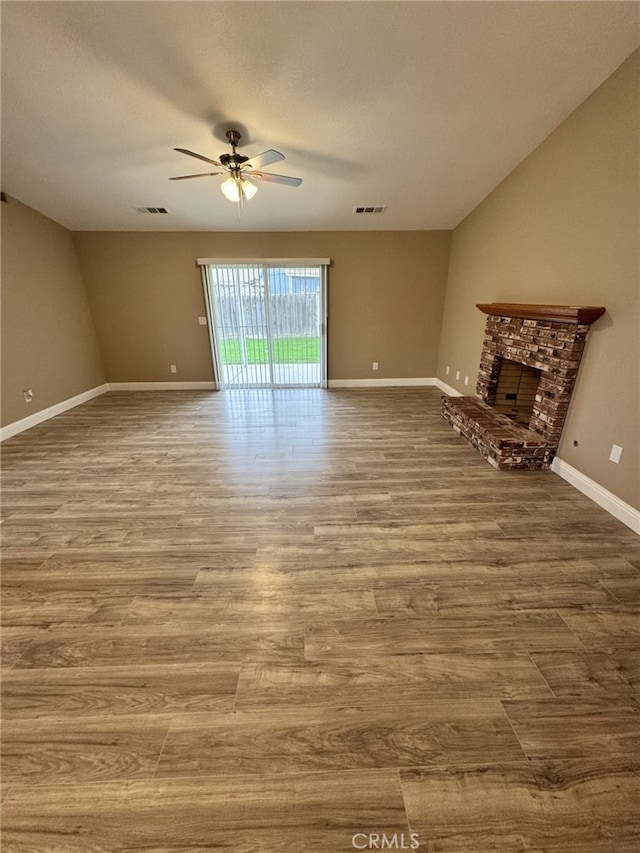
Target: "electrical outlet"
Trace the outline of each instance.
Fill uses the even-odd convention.
[[[448,365],[446,365],[446,367],[445,371],[446,375],[449,375],[450,371],[450,366]]]
[[[621,456],[623,451],[622,447],[614,444],[612,447],[609,458],[609,460],[617,464],[620,462]]]
[[[460,371],[456,371],[455,377],[457,381],[458,380],[460,379]]]
[[[177,373],[177,367],[175,364],[171,364],[170,366],[170,370],[173,374]]]
[[[23,395],[25,402],[29,403],[32,402],[33,398],[33,393],[32,389],[23,389]]]
[[[373,370],[376,371],[378,370],[378,362],[373,362],[372,367]]]
[[[207,323],[206,317],[202,316],[201,316],[199,317],[198,318],[198,322],[199,324],[204,326],[208,324]]]

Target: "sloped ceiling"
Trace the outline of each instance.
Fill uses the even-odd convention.
[[[445,229],[455,226],[639,45],[638,3],[630,2],[273,2],[4,2],[2,8],[2,189],[73,230],[280,230]],[[179,145],[215,158],[227,150],[223,132],[231,126],[244,132],[242,152],[251,155],[273,146],[288,157],[270,170],[304,178],[298,189],[263,183],[240,217],[219,190],[220,177],[170,183],[169,176],[207,171],[207,166],[171,150]],[[356,205],[387,205],[383,215],[355,216]],[[165,206],[170,215],[143,216],[135,211],[140,206]]]

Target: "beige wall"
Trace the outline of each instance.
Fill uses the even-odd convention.
[[[635,53],[455,229],[453,236],[437,376],[463,393],[474,393],[485,319],[474,303],[492,301],[598,305],[606,306],[608,312],[592,327],[559,452],[561,458],[636,508],[640,508],[639,424],[639,233],[639,52]],[[619,465],[607,461],[613,443],[625,448]],[[454,379],[456,369],[470,376],[469,388]]]
[[[104,375],[95,333],[71,235],[66,229],[10,197],[2,209],[2,425],[8,424],[102,384]],[[33,389],[33,402],[26,403],[22,393],[25,388]]]
[[[272,257],[328,257],[333,260],[329,275],[329,379],[424,377],[435,375],[451,232],[436,232],[313,232],[293,233],[77,232],[74,237],[109,381],[206,381],[212,379],[211,359],[206,328],[198,325],[197,317],[205,314],[200,275],[194,261],[199,257],[249,258]],[[178,372],[173,376],[168,365],[177,364]],[[379,371],[372,372],[372,361],[379,361]]]

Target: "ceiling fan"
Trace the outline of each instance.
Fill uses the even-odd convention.
[[[219,186],[226,198],[242,206],[243,200],[252,198],[258,190],[258,186],[252,181],[259,180],[293,186],[299,186],[303,179],[261,171],[262,167],[285,159],[284,155],[272,148],[251,158],[236,152],[242,135],[236,130],[227,130],[226,135],[233,152],[223,154],[216,160],[183,148],[175,148],[174,150],[211,164],[223,170],[218,171],[173,177],[169,180],[181,180],[208,176],[229,175]]]

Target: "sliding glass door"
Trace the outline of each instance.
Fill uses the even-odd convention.
[[[262,262],[206,262],[204,279],[216,375],[221,388],[324,386],[326,371],[325,320],[326,264],[303,261]]]

